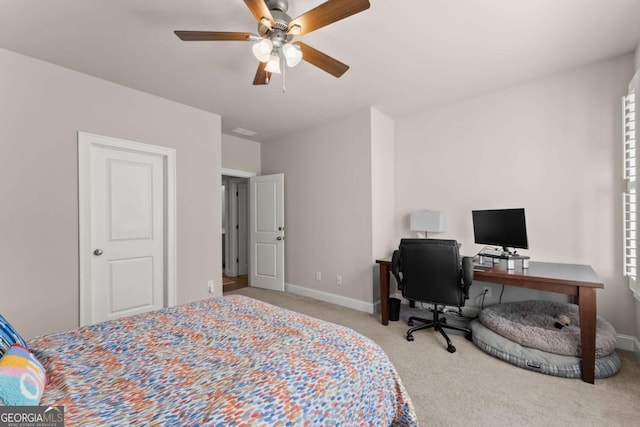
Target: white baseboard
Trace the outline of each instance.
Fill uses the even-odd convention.
[[[285,283],[285,291],[295,294],[315,299],[350,308],[372,314],[374,313],[375,306],[373,303],[362,301],[333,294],[326,292],[315,290],[300,286],[288,283]]]
[[[616,348],[623,350],[631,351],[635,353],[640,357],[640,341],[636,337],[628,335],[620,334],[616,334]]]

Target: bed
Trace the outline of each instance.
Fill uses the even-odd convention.
[[[240,295],[232,295],[207,300],[36,338],[29,341],[30,349],[47,371],[48,381],[40,405],[64,405],[65,425],[190,426],[269,425],[418,426],[412,404],[393,365],[379,346],[352,330]]]

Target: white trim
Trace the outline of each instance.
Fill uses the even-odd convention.
[[[632,336],[623,334],[616,334],[616,349],[631,351],[635,353],[640,357],[640,342],[637,337]]]
[[[238,250],[238,234],[236,228],[238,225],[237,217],[238,217],[237,209],[238,211],[237,199],[235,195],[237,191],[237,183],[231,180],[227,182],[227,221],[226,244],[227,253],[228,257],[225,269],[228,276],[234,277],[238,275],[238,266],[236,261]]]
[[[323,301],[364,312],[372,314],[374,313],[375,305],[372,303],[358,300],[308,288],[288,283],[285,283],[285,291],[295,294]]]
[[[78,132],[78,171],[79,225],[79,314],[79,326],[90,324],[90,314],[86,312],[86,307],[89,307],[91,303],[91,295],[89,287],[84,284],[91,282],[91,270],[88,264],[86,267],[82,254],[88,253],[91,249],[90,242],[91,219],[90,210],[87,201],[90,201],[90,186],[88,181],[90,176],[90,146],[89,141],[84,139],[84,133]]]
[[[221,175],[223,175],[242,178],[248,178],[252,177],[257,176],[257,173],[253,172],[226,168],[222,168],[221,171]]]
[[[79,216],[79,322],[81,326],[91,324],[90,314],[85,311],[91,300],[88,284],[91,280],[90,257],[82,255],[91,253],[91,213],[89,204],[90,196],[90,161],[91,147],[98,146],[159,155],[164,157],[166,176],[166,287],[166,306],[172,306],[177,304],[177,232],[176,206],[177,202],[176,193],[176,150],[172,148],[159,146],[93,134],[79,131],[78,136],[78,182]]]

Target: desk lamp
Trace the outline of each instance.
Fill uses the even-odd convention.
[[[445,217],[445,213],[441,211],[435,211],[423,210],[421,211],[416,211],[411,213],[410,220],[410,231],[417,231],[418,237],[423,238],[427,238],[427,232],[444,232]]]

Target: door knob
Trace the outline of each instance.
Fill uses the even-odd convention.
[[[94,255],[99,256],[103,254],[103,250],[99,249],[95,249],[93,252]]]
[[[278,235],[277,240],[280,241],[284,240],[284,237],[283,236],[279,236]]]

